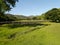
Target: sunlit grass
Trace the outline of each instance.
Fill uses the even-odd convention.
[[[46,22],[44,24],[51,24],[46,26],[36,26],[34,27],[34,26],[22,26],[22,27],[15,27],[15,28],[10,28],[7,26],[7,24],[3,25],[0,27],[0,45],[60,45],[60,23],[50,23],[50,22]],[[37,29],[35,29],[35,30],[22,35],[20,33],[29,30],[32,28],[38,27]],[[11,35],[17,32],[16,36],[12,39],[11,38],[8,38]],[[41,28],[41,27],[43,27]],[[39,27],[40,27],[40,28]]]

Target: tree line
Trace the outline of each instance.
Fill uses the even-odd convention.
[[[0,0],[0,21],[13,21],[17,19],[15,16],[7,14],[5,14],[6,11],[10,11],[13,7],[15,7],[16,2],[18,2],[18,0]],[[60,9],[58,8],[54,8],[50,10],[43,14],[39,16],[26,17],[24,16],[21,18],[20,16],[19,20],[27,19],[28,20],[48,20],[54,22],[60,22]],[[18,16],[17,15],[17,17],[18,17]],[[24,18],[23,19],[23,17],[24,17]]]
[[[60,9],[58,8],[54,8],[50,10],[45,13],[45,19],[49,20],[53,22],[60,22]]]

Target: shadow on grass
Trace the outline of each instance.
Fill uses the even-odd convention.
[[[0,24],[0,27],[6,27],[12,29],[13,28],[24,27],[26,26],[31,27],[42,26],[47,26],[51,24],[47,24],[37,23],[12,23],[10,24]]]
[[[38,26],[44,26],[42,27],[47,26],[50,24],[36,24],[32,25],[24,24],[26,25],[16,24],[9,24],[8,27],[12,29],[13,28],[22,27],[27,26],[34,27],[23,32],[17,32],[8,36],[7,38],[10,39],[14,39],[16,35],[16,34],[20,34],[21,35],[26,34],[30,32],[37,30],[35,29],[40,29],[41,27],[35,27]],[[43,39],[43,36],[42,37]]]
[[[50,24],[8,24],[8,26],[6,27],[11,28],[23,27],[27,26],[30,27],[42,26],[48,26]]]

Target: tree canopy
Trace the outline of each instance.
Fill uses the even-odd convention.
[[[60,22],[60,9],[56,8],[54,8],[45,13],[45,17],[48,21],[49,20],[56,22]]]
[[[18,2],[18,0],[0,0],[0,21],[12,21],[16,19],[15,17],[10,15],[4,14],[6,11],[9,11],[13,8],[11,7],[15,7],[16,2]]]
[[[13,7],[14,7],[16,3],[18,0],[0,0],[0,14],[6,12],[4,11],[8,11]]]

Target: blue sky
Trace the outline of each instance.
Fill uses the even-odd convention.
[[[13,10],[12,8],[10,12],[7,12],[11,14],[24,15],[28,16],[33,15],[42,15],[40,14],[44,13],[53,8],[60,8],[60,0],[20,0],[18,1],[20,2],[16,3],[16,7],[13,8]]]

